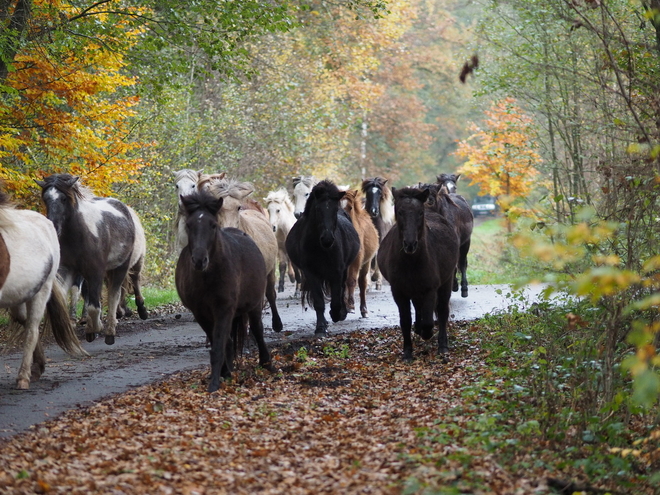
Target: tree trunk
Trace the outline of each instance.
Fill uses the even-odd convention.
[[[2,15],[2,27],[4,31],[3,37],[6,37],[3,44],[3,52],[0,56],[0,84],[2,84],[7,78],[11,64],[19,50],[24,33],[26,29],[31,12],[32,4],[32,0],[17,0],[13,13],[9,15],[10,7],[10,2],[3,0],[0,6],[0,11]]]

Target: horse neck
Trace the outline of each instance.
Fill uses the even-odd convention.
[[[381,196],[380,205],[380,217],[386,225],[392,225],[395,220],[394,206],[391,200],[388,195],[383,192]]]
[[[296,221],[293,211],[293,209],[288,210],[288,206],[283,203],[281,209],[279,217],[278,227],[285,232],[288,233]]]

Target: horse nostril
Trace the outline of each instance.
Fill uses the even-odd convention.
[[[277,227],[275,226],[271,227],[273,228],[273,232],[277,232]]]
[[[301,213],[299,212],[295,212],[294,215],[296,219],[299,219],[301,215]]]

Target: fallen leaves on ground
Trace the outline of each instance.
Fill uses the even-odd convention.
[[[415,340],[415,362],[402,363],[400,330],[394,329],[359,332],[316,341],[282,345],[273,349],[274,361],[282,371],[273,375],[256,366],[256,351],[242,356],[232,379],[213,395],[206,392],[207,369],[180,373],[163,382],[144,386],[86,408],[72,411],[0,444],[0,486],[2,493],[223,494],[393,493],[416,492],[415,485],[437,487],[447,485],[461,491],[461,479],[467,472],[479,478],[482,488],[469,493],[531,493],[543,477],[541,472],[533,479],[506,471],[492,454],[473,450],[469,456],[451,455],[465,451],[460,438],[435,444],[421,433],[439,423],[465,422],[465,417],[453,417],[450,412],[461,404],[462,384],[473,382],[485,371],[478,346],[466,344],[468,328],[457,328],[451,359],[446,362],[435,355],[436,342]]]

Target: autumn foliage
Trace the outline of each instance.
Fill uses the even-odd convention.
[[[116,32],[123,32],[122,48],[134,43],[138,32],[113,20],[113,30],[101,29],[93,36],[85,36],[82,32],[65,42],[57,38],[57,33],[49,35],[42,34],[46,28],[61,21],[64,12],[76,12],[72,5],[65,1],[35,0],[33,9],[29,39],[13,60],[12,68],[2,86],[4,97],[0,102],[0,178],[15,197],[27,199],[33,187],[33,179],[52,173],[69,172],[83,177],[87,185],[100,195],[110,194],[112,183],[129,181],[145,163],[131,154],[142,144],[131,141],[131,124],[138,98],[131,90],[137,80],[124,73],[125,63],[122,52],[117,50]],[[111,22],[106,15],[98,14],[78,27],[83,32],[86,23],[102,24]]]
[[[538,183],[539,171],[537,167],[542,161],[534,142],[535,135],[532,125],[532,120],[517,106],[514,98],[508,97],[493,104],[490,110],[485,112],[487,118],[482,127],[475,124],[470,124],[469,129],[473,134],[465,140],[461,141],[455,154],[468,160],[460,167],[459,172],[470,178],[472,184],[479,184],[481,194],[499,197],[500,203],[504,211],[523,210],[516,207],[516,202],[526,197]]]

